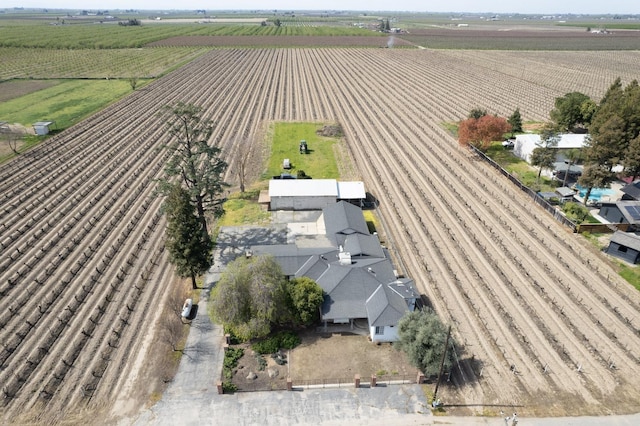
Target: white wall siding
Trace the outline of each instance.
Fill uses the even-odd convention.
[[[372,342],[394,342],[399,340],[398,330],[398,326],[383,326],[385,327],[378,327],[381,328],[382,334],[376,334],[376,327],[370,327],[370,335]]]

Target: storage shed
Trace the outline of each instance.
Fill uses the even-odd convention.
[[[269,183],[269,192],[270,206],[271,210],[320,210],[330,204],[336,203],[338,192],[336,179],[272,179]]]
[[[271,210],[320,210],[329,205],[342,200],[348,201],[353,204],[360,206],[366,197],[366,194],[363,182],[356,181],[352,182],[339,182],[334,179],[272,179],[269,183],[269,191],[268,198]]]
[[[52,121],[40,121],[33,124],[33,128],[36,134],[41,136],[46,135],[48,134],[50,130],[50,126],[54,124],[54,122]]]
[[[614,256],[632,264],[637,264],[640,260],[640,236],[634,233],[628,233],[620,231],[616,231],[611,238],[610,243],[606,251],[610,255]]]

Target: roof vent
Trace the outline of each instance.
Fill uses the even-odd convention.
[[[375,271],[370,267],[367,268],[368,272],[369,272],[375,275]]]

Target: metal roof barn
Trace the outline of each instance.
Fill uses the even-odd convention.
[[[334,179],[274,179],[269,182],[269,197],[271,210],[320,210],[329,205],[334,204],[339,200],[363,200],[366,196],[363,182],[338,182]]]

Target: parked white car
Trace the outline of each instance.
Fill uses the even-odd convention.
[[[193,302],[191,298],[187,298],[184,303],[181,316],[184,318],[188,318],[190,317],[193,304]]]

